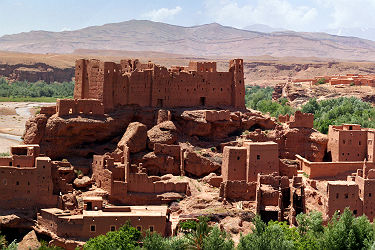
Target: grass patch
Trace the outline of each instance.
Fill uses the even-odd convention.
[[[52,97],[0,97],[0,102],[45,102],[52,103],[56,102],[57,98],[58,99],[60,98]],[[66,99],[65,97],[64,99]]]

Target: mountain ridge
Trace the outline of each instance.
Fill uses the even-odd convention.
[[[292,56],[297,57],[312,57],[333,58],[351,60],[358,60],[375,61],[375,41],[352,37],[332,35],[325,33],[282,31],[266,33],[235,28],[214,23],[193,26],[187,27],[145,20],[130,20],[122,22],[105,24],[98,26],[91,26],[76,30],[57,32],[40,30],[20,33],[12,35],[5,35],[0,38],[0,50],[33,53],[59,53],[64,54],[73,52],[80,49],[100,50],[152,51],[157,52],[210,57],[233,56],[261,56],[266,55],[276,57]]]

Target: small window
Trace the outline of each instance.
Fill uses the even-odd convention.
[[[240,156],[237,156],[237,160],[240,160]]]
[[[353,214],[356,215],[357,215],[357,210],[353,210]]]
[[[340,198],[339,197],[339,193],[336,193],[336,199]]]
[[[369,193],[369,197],[373,196],[371,195],[373,194]]]
[[[96,225],[91,225],[90,227],[90,231],[93,232],[97,231],[96,230]]]
[[[116,226],[112,225],[111,227],[110,225],[110,231],[116,231]]]
[[[359,145],[361,145],[361,141],[359,141]]]
[[[17,180],[16,185],[19,185],[19,181],[18,182]]]
[[[150,232],[154,232],[154,226],[150,226],[149,229]]]
[[[348,199],[348,194],[346,192],[345,197],[345,199]]]
[[[139,231],[143,230],[142,229],[142,226],[138,226],[135,228]]]
[[[260,160],[260,155],[257,155],[257,160]]]
[[[345,142],[347,141],[343,140],[343,144],[347,143]]]
[[[20,165],[17,165],[17,168],[20,168]]]

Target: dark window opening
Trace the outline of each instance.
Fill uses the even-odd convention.
[[[336,199],[340,198],[339,197],[339,194],[337,192],[336,194]]]
[[[353,210],[353,214],[356,215],[357,214],[357,210]]]
[[[257,155],[257,160],[260,160],[260,155]]]
[[[238,155],[237,160],[240,160],[240,156],[239,157]]]
[[[346,192],[345,197],[345,199],[348,199],[348,194]]]
[[[90,227],[90,231],[93,232],[97,231],[96,230],[96,226],[95,225],[91,225]]]
[[[353,130],[353,127],[351,126],[349,126],[349,130]]]
[[[154,227],[152,226],[150,226],[149,229],[150,232],[153,232],[154,231]]]
[[[86,210],[91,211],[92,209],[92,202],[87,202],[87,205]]]
[[[200,105],[202,106],[206,106],[206,97],[200,97]]]
[[[136,227],[138,231],[141,231],[142,229],[142,227],[140,226],[138,226]]]
[[[157,99],[157,107],[163,107],[163,99]]]
[[[116,227],[115,226],[111,226],[110,229],[110,231],[116,231]]]

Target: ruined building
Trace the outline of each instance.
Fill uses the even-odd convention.
[[[158,107],[163,108],[186,107],[195,107],[199,106],[245,108],[244,97],[245,93],[244,82],[243,59],[230,60],[228,72],[216,72],[216,62],[190,62],[189,67],[174,67],[170,69],[150,63],[142,64],[137,60],[123,60],[118,64],[111,62],[102,62],[98,60],[88,60],[82,59],[76,61],[74,100],[57,100],[57,112],[59,116],[71,114],[104,114],[119,106],[130,105],[138,105],[142,107]]]

